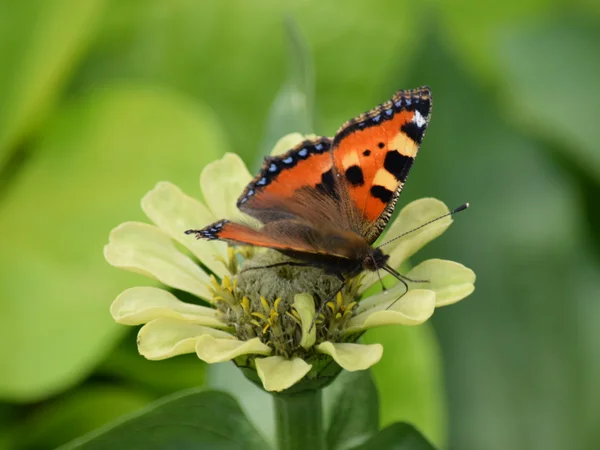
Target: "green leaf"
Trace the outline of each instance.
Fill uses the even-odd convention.
[[[436,338],[430,325],[426,324],[414,327],[393,326],[369,330],[364,337],[365,343],[381,343],[384,347],[383,357],[379,363],[372,367],[373,376],[379,393],[380,411],[380,423],[382,427],[398,421],[406,421],[414,424],[433,442],[440,446],[446,443],[446,402],[444,390],[441,357]]]
[[[114,324],[108,312],[109,305],[122,289],[135,284],[152,284],[151,280],[110,267],[104,260],[102,252],[111,228],[127,220],[145,220],[140,207],[141,197],[161,180],[170,180],[181,186],[189,195],[199,196],[198,178],[202,167],[225,151],[226,147],[220,128],[211,112],[172,93],[147,87],[124,85],[98,91],[73,101],[60,110],[44,130],[34,151],[35,156],[12,183],[10,193],[0,205],[0,228],[8,238],[0,240],[0,313],[5,325],[0,328],[0,359],[4,362],[0,375],[0,397],[20,401],[37,400],[61,390],[85,377],[113,346],[125,329]]]
[[[274,447],[276,439],[275,430],[274,404],[272,395],[266,392],[255,384],[247,379],[239,369],[231,362],[212,364],[207,366],[207,386],[226,392],[235,397],[238,401],[242,409],[251,422]]]
[[[390,450],[436,450],[414,427],[406,423],[395,423],[382,430],[375,436],[359,447],[356,447],[356,450],[369,450],[373,449]]]
[[[277,141],[284,135],[295,132],[306,134],[313,132],[313,119],[314,71],[312,63],[312,56],[297,23],[289,16],[285,22],[285,27],[288,44],[288,73],[287,78],[277,95],[271,107],[267,120],[267,126],[263,146],[263,154],[269,154]]]
[[[507,99],[507,116],[525,131],[537,133],[542,140],[561,150],[581,168],[589,173],[596,181],[600,183],[600,153],[597,146],[600,141],[600,129],[597,125],[597,117],[600,110],[600,90],[596,88],[600,71],[600,59],[597,55],[600,44],[600,34],[598,23],[561,18],[560,21],[546,23],[535,26],[512,27],[504,33],[499,41],[500,52],[494,52],[503,69]]]
[[[154,398],[145,393],[129,388],[119,386],[97,385],[92,384],[72,391],[66,395],[43,405],[35,409],[32,414],[21,420],[18,426],[13,427],[14,441],[18,448],[55,448],[95,429],[143,407],[150,403]]]
[[[146,450],[172,448],[238,449],[248,450],[269,448],[266,443],[246,418],[235,399],[227,394],[216,391],[195,391],[191,390],[168,397],[123,420],[66,445],[63,449],[117,449],[121,448]]]
[[[333,450],[340,450],[349,449],[361,444],[371,436],[377,432],[379,425],[379,408],[378,393],[369,370],[350,372],[342,371],[334,383],[324,391],[324,401],[326,412],[326,420],[329,424],[327,428],[327,448]]]
[[[42,0],[0,2],[0,59],[4,68],[0,74],[0,167],[4,164],[16,145],[39,125],[49,113],[52,105],[56,100],[72,69],[90,43],[102,15],[105,0],[91,0],[87,1],[69,0],[50,1]]]

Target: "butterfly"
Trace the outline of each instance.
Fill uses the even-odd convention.
[[[379,248],[371,247],[388,224],[420,146],[431,116],[432,97],[428,86],[410,90],[401,90],[395,93],[390,100],[344,123],[333,138],[321,137],[306,140],[280,156],[266,157],[259,173],[247,186],[237,201],[238,209],[261,222],[260,228],[223,219],[199,230],[187,230],[186,234],[195,234],[198,239],[221,240],[236,244],[243,244],[274,249],[298,261],[285,264],[321,267],[326,273],[335,275],[344,283],[344,277],[353,277],[364,271],[376,271],[383,269],[394,275],[400,275],[387,264],[389,257]]]

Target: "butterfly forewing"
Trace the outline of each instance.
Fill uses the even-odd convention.
[[[283,201],[297,196],[299,190],[312,188],[321,193],[336,198],[332,170],[331,139],[326,137],[318,137],[313,139],[306,140],[284,154],[266,158],[257,176],[252,180],[239,198],[237,204],[242,211],[262,221],[263,223],[286,217],[279,214],[273,204],[277,200]]]
[[[332,149],[336,170],[345,181],[351,198],[362,222],[355,226],[370,244],[375,241],[387,224],[416,155],[430,119],[431,107],[431,95],[427,86],[418,89],[399,91],[387,102],[345,123],[336,134]]]

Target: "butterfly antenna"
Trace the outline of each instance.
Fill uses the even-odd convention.
[[[427,283],[430,281],[428,280],[420,280],[412,279],[406,276],[401,274],[394,269],[389,265],[386,264],[384,267],[384,270],[391,274],[397,279],[406,281],[414,283]]]
[[[468,202],[463,204],[449,212],[443,215],[429,221],[392,239],[381,244],[376,248],[380,248],[396,240],[401,238],[406,235],[414,232],[430,224],[448,216],[453,215],[466,209],[470,206]]]

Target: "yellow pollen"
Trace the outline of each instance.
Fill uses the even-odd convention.
[[[342,314],[341,314],[338,312],[335,317],[336,319],[340,319],[342,318]]]
[[[255,317],[259,318],[263,321],[267,321],[267,317],[263,314],[258,312],[252,312],[251,315]]]
[[[335,312],[336,308],[336,306],[333,302],[329,302],[325,305],[330,308],[332,312]]]
[[[264,311],[267,312],[270,310],[270,306],[266,299],[262,296],[260,297],[260,301]]]
[[[272,307],[276,310],[278,310],[278,307],[281,301],[281,297],[277,298],[274,302],[274,306]]]
[[[337,300],[337,305],[338,309],[342,307],[343,301],[343,300],[341,292],[338,292],[336,300]]]
[[[258,321],[253,319],[252,321],[251,319],[251,323],[254,325],[258,327],[261,327],[262,326]]]
[[[249,314],[250,305],[248,297],[244,296],[241,302],[240,302],[243,309],[246,314]]]
[[[265,334],[271,325],[269,324],[271,323],[267,323],[262,330],[262,334]]]
[[[353,301],[354,302],[351,302],[345,307],[346,311],[350,311],[351,312],[353,308],[357,305],[357,302]]]
[[[224,298],[221,296],[215,296],[214,298],[213,296],[213,301],[224,301]]]
[[[226,275],[225,275],[222,280],[222,285],[225,289],[230,290],[231,288],[231,284],[228,276]]]

